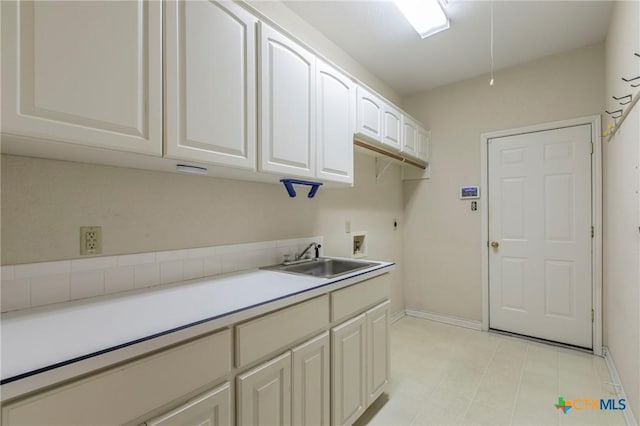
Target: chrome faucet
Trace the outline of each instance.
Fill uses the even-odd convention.
[[[316,242],[312,242],[299,254],[295,255],[295,260],[299,260],[303,258],[306,253],[313,247],[315,247],[315,255],[314,259],[319,257],[319,250],[322,246]]]

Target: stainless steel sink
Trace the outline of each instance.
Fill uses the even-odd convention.
[[[289,265],[276,265],[259,268],[261,269],[289,273],[299,274],[324,278],[333,278],[345,274],[364,269],[377,265],[378,263],[325,258],[318,258],[308,262]]]

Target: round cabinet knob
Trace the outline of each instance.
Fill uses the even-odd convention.
[[[496,241],[492,241],[490,244],[492,248],[497,248],[499,247],[499,243]]]

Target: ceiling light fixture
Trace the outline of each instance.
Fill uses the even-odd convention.
[[[450,27],[449,19],[445,13],[442,5],[439,0],[394,0],[395,4],[409,22],[423,39],[446,29]]]

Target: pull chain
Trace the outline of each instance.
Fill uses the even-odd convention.
[[[491,66],[491,78],[489,83],[490,87],[494,85],[494,2],[495,1],[491,0],[490,5],[490,9],[491,13],[490,14],[491,18],[490,25],[490,44]]]

